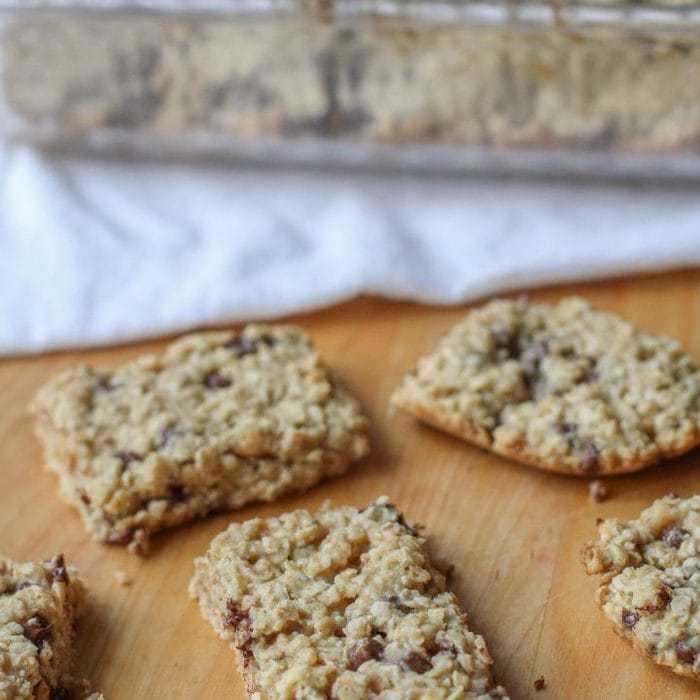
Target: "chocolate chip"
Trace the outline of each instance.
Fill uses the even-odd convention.
[[[672,597],[672,595],[669,589],[665,587],[660,587],[656,592],[654,603],[638,607],[635,609],[649,614],[653,614],[665,608]]]
[[[537,373],[541,362],[547,355],[549,351],[547,343],[543,341],[537,341],[526,346],[521,353],[521,366],[523,371],[526,375],[531,376]]]
[[[667,499],[668,498],[675,499],[681,498],[680,497],[678,493],[674,491],[671,491],[666,494]]]
[[[430,661],[420,654],[414,651],[409,651],[400,658],[398,664],[403,671],[412,671],[419,674],[423,674],[432,668],[432,665]]]
[[[677,657],[681,663],[688,664],[693,664],[698,650],[694,649],[685,641],[679,641],[675,643],[674,647]]]
[[[91,501],[88,495],[84,491],[80,490],[78,492],[80,499],[84,504],[89,506],[91,503]]]
[[[684,540],[688,537],[690,533],[677,525],[670,525],[662,531],[661,538],[664,543],[673,548],[678,549]]]
[[[414,527],[408,524],[404,517],[403,513],[397,510],[396,522],[403,527],[408,530],[411,534],[415,536],[419,536],[419,530],[424,528],[426,526],[419,526]]]
[[[174,485],[170,487],[169,494],[169,500],[173,503],[181,503],[186,500],[186,496],[185,491],[183,487],[179,485]]]
[[[601,517],[597,517],[595,523],[596,521],[596,525],[601,525],[604,521],[605,519]]]
[[[583,379],[584,383],[594,383],[598,381],[600,377],[598,371],[594,369],[590,369],[585,372]]]
[[[55,559],[53,563],[54,568],[52,573],[53,581],[67,584],[69,583],[69,577],[65,565],[64,554],[60,553]]]
[[[53,626],[46,618],[41,615],[35,615],[22,623],[23,633],[26,638],[38,647],[49,637]]]
[[[496,346],[500,348],[507,348],[513,343],[513,334],[508,330],[501,327],[495,326],[490,329],[491,336]]]
[[[596,445],[591,442],[583,442],[581,445],[581,467],[584,472],[589,472],[596,471],[599,467],[599,451]]]
[[[518,356],[519,352],[519,340],[518,335],[505,328],[498,326],[493,326],[490,330],[491,336],[497,350],[504,350],[508,358],[514,358]]]
[[[224,347],[233,351],[239,358],[249,354],[253,354],[257,352],[257,345],[256,341],[241,335],[239,335],[234,337],[226,343],[225,342]]]
[[[432,656],[441,653],[446,653],[455,656],[457,655],[458,651],[455,645],[450,641],[444,638],[438,638],[428,645],[427,649]]]
[[[664,609],[672,598],[672,594],[670,590],[666,587],[660,587],[657,591],[657,595],[656,604],[658,609]]]
[[[112,382],[111,376],[106,374],[101,374],[103,375],[98,375],[96,384],[94,389],[95,393],[103,393],[111,391],[116,387]]]
[[[72,692],[64,687],[58,687],[51,689],[48,700],[69,700],[72,696]]]
[[[589,483],[589,499],[595,503],[601,503],[608,499],[609,495],[607,486],[601,480],[594,480]]]
[[[124,471],[128,470],[132,462],[141,460],[141,456],[133,451],[120,451],[115,453],[115,457],[121,461],[122,470]]]
[[[392,595],[387,597],[387,601],[396,606],[399,611],[405,614],[412,612],[412,608],[402,603],[397,595]]]
[[[521,360],[521,367],[522,371],[526,378],[530,378],[535,376],[539,370],[539,361],[534,361],[527,359],[524,356]]]
[[[419,535],[417,529],[408,524],[402,512],[392,503],[386,502],[379,506],[372,504],[358,512],[363,513],[380,508],[385,509],[392,518],[400,525],[409,531],[412,535],[417,536]]]
[[[168,426],[160,432],[159,440],[157,445],[157,449],[161,449],[169,443],[176,433],[174,426]]]
[[[229,387],[231,384],[231,380],[216,371],[211,371],[205,376],[204,381],[205,386],[210,389],[219,389]]]
[[[533,400],[539,400],[550,393],[550,389],[549,384],[545,376],[541,373],[540,368],[541,362],[547,355],[549,351],[548,344],[544,341],[538,341],[529,344],[523,349],[520,355],[520,362],[523,375],[529,391],[530,395]]]
[[[241,641],[235,647],[241,652],[243,659],[243,663],[244,669],[248,667],[253,656],[251,645],[252,637],[252,633],[248,625],[242,635]]]
[[[565,421],[561,421],[554,424],[554,429],[558,434],[563,436],[570,435],[576,432],[577,428],[577,424],[573,422]]]
[[[633,611],[623,610],[622,615],[622,621],[623,627],[627,629],[631,629],[635,626],[639,619],[639,615]]]
[[[246,669],[253,657],[251,646],[252,636],[252,623],[248,612],[244,610],[232,599],[228,598],[226,602],[226,611],[223,622],[224,626],[232,629],[238,633],[238,641],[237,648],[241,653],[243,657],[243,664]]]
[[[249,621],[249,615],[247,611],[242,610],[234,600],[229,597],[226,602],[226,612],[224,618],[224,626],[233,628],[234,630],[238,628],[241,623]]]
[[[352,644],[348,651],[348,663],[350,670],[355,671],[363,664],[370,660],[379,660],[383,658],[384,648],[383,644],[377,640],[370,638],[364,638]]]
[[[543,676],[539,676],[534,682],[534,687],[536,691],[540,691],[544,689],[545,689],[546,685],[545,680]]]

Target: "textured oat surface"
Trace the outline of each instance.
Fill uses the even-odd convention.
[[[469,631],[466,615],[455,596],[446,590],[444,576],[432,567],[424,548],[424,541],[406,524],[400,512],[384,498],[360,511],[352,507],[324,508],[314,515],[302,509],[269,520],[255,519],[231,526],[214,539],[206,555],[196,560],[190,591],[217,632],[238,651],[237,659],[252,699],[332,698],[343,700],[378,697],[406,700],[425,698],[505,698],[505,691],[494,683],[489,670],[491,660],[483,638]]]
[[[366,422],[353,398],[335,384],[305,333],[294,326],[249,326],[240,334],[221,332],[189,335],[171,344],[161,356],[147,355],[109,372],[82,366],[55,376],[38,393],[31,409],[38,417],[38,433],[45,445],[48,465],[59,474],[65,495],[78,507],[95,537],[144,550],[149,533],[214,511],[232,509],[254,500],[269,501],[289,491],[306,489],[325,476],[342,473],[350,462],[367,454]]]
[[[436,426],[509,457],[546,469],[578,474],[610,473],[633,471],[688,450],[700,442],[700,371],[676,341],[639,331],[628,322],[611,313],[594,310],[583,299],[565,298],[554,307],[532,304],[526,299],[493,301],[473,311],[445,335],[435,352],[420,360],[416,371],[407,375],[393,397],[393,404]]]
[[[610,619],[616,632],[657,663],[681,675],[700,680],[700,494],[683,500],[673,493],[656,501],[635,520],[624,524],[616,519],[605,519],[599,525],[600,540],[584,547],[582,559],[589,574],[600,574],[602,580],[597,592],[597,599],[606,616]]]
[[[70,665],[73,626],[84,596],[84,589],[74,568],[65,566],[64,558],[60,555],[50,561],[39,563],[17,563],[0,555],[0,699],[32,698],[46,700],[50,697],[84,697],[88,691],[85,683],[74,679],[68,675]]]

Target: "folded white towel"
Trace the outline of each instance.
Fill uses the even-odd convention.
[[[178,331],[199,325],[267,318],[324,306],[365,293],[437,303],[454,303],[517,287],[700,263],[700,199],[694,186],[625,185],[425,176],[283,170],[167,163],[144,163],[48,156],[22,145],[0,149],[0,355],[117,342]]]

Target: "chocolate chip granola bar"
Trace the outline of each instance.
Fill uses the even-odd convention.
[[[619,635],[632,644],[635,649],[678,674],[700,681],[700,494],[683,500],[674,493],[656,501],[635,520],[623,523],[616,519],[603,519],[599,525],[600,541],[587,545],[581,553],[588,574],[601,574],[601,583],[597,591],[597,601]]]
[[[38,434],[45,444],[48,466],[59,474],[64,495],[77,506],[96,539],[124,544],[144,554],[149,533],[214,512],[238,508],[251,501],[270,501],[289,491],[306,489],[326,476],[340,473],[368,452],[367,424],[354,399],[335,383],[303,330],[289,326],[250,325],[241,333],[219,332],[188,335],[171,344],[161,356],[146,355],[110,372],[83,366],[59,374],[39,390],[31,409],[38,417]]]
[[[426,422],[503,455],[544,469],[581,475],[630,472],[684,452],[700,443],[700,371],[676,341],[642,332],[615,314],[594,310],[581,298],[565,298],[553,307],[535,304],[524,298],[516,300],[494,300],[470,312],[465,319],[450,330],[433,353],[420,360],[416,371],[406,376],[392,399],[393,405],[410,412]]]
[[[469,630],[466,615],[455,596],[446,590],[445,577],[431,565],[422,540],[385,497],[364,509],[326,506],[315,515],[301,509],[275,518],[250,520],[231,526],[214,539],[206,555],[196,560],[189,592],[198,599],[203,613],[221,637],[230,641],[251,698],[353,699],[379,697],[415,700],[422,698],[506,698],[505,691],[494,683],[490,673],[491,660],[483,638]]]
[[[84,588],[73,567],[67,567],[62,554],[50,561],[38,563],[17,563],[0,555],[0,698],[47,700],[51,698],[76,698],[89,696],[88,684],[69,675],[74,624],[84,597]],[[103,696],[93,693],[89,699],[98,700]]]

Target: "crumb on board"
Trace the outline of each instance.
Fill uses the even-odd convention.
[[[141,557],[147,557],[150,551],[149,534],[145,529],[139,528],[131,532],[131,539],[126,548],[131,552]]]
[[[115,570],[114,575],[120,585],[125,586],[129,586],[133,580],[127,573],[122,570]]]
[[[601,503],[609,498],[609,493],[607,485],[599,480],[592,480],[589,484],[589,500],[594,503]]]
[[[544,689],[545,689],[546,685],[545,681],[544,676],[539,676],[534,682],[534,687],[536,691],[540,691]]]

